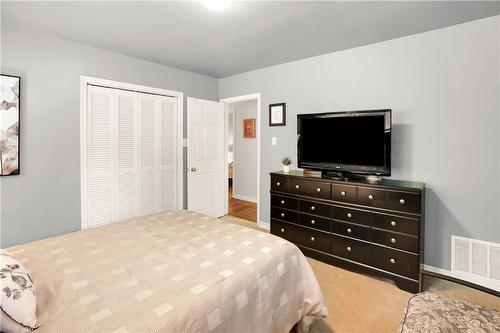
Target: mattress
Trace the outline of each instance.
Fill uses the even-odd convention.
[[[30,272],[37,291],[37,314],[41,325],[37,332],[117,332],[289,332],[296,323],[299,332],[305,332],[314,319],[326,317],[327,311],[319,285],[307,260],[296,246],[273,235],[188,211],[168,211],[131,220],[98,227],[9,248],[5,250],[19,259]]]

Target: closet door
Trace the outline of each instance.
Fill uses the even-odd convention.
[[[115,117],[116,115],[116,138],[115,142],[116,158],[116,171],[115,175],[116,187],[116,220],[122,220],[132,218],[138,215],[139,209],[138,164],[138,100],[138,93],[116,90],[115,102],[116,106]]]
[[[86,215],[88,227],[109,223],[114,220],[114,160],[115,154],[114,149],[115,99],[115,95],[112,89],[90,86],[88,86],[87,103],[87,140],[86,193]]]
[[[177,148],[178,146],[177,111],[177,99],[172,97],[159,97],[161,126],[160,130],[161,136],[160,140],[161,150],[161,155],[160,172],[161,182],[160,186],[161,195],[160,199],[161,210],[176,209],[178,200],[178,172],[177,168],[178,152]]]

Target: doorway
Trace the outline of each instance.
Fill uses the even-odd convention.
[[[220,100],[226,104],[225,110],[227,122],[226,125],[226,141],[227,179],[227,206],[226,213],[230,216],[258,223],[258,210],[260,179],[259,165],[260,155],[260,130],[259,126],[260,104],[260,94],[254,94]]]

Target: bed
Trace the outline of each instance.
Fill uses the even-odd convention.
[[[37,292],[37,315],[41,325],[36,332],[117,332],[288,332],[296,325],[298,332],[305,332],[314,319],[325,317],[327,310],[316,278],[306,259],[295,245],[273,235],[188,211],[168,211],[127,221],[85,230],[9,248],[5,251],[18,258],[30,272]]]

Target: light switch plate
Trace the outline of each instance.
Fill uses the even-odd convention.
[[[277,143],[277,138],[276,137],[272,137],[272,145],[276,145]]]

